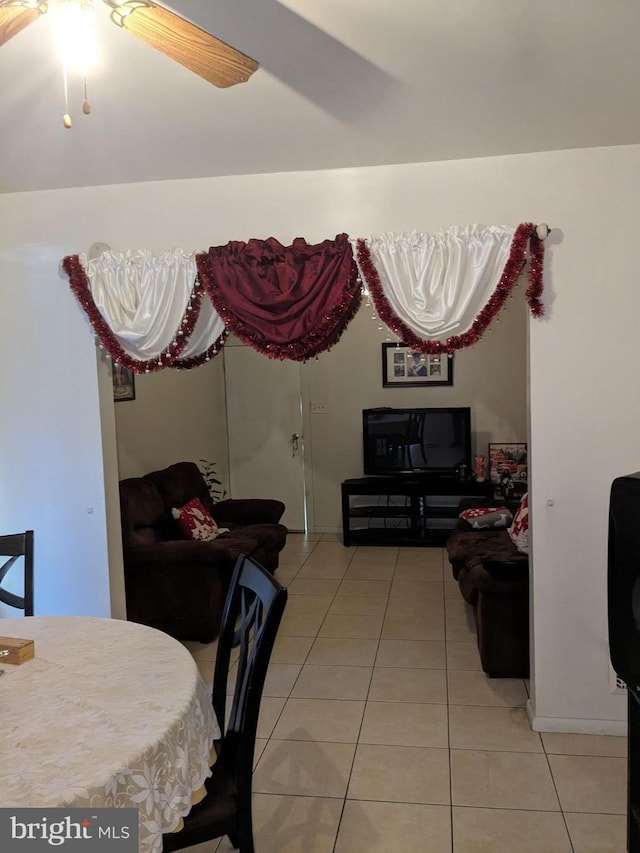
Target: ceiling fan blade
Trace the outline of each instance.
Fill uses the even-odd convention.
[[[214,85],[224,88],[246,81],[260,67],[256,61],[167,9],[148,0],[143,3],[133,2],[129,4],[125,2],[118,6],[109,0],[104,1],[113,9],[111,19],[132,34]]]
[[[0,46],[4,44],[34,21],[40,16],[38,10],[15,6],[9,6],[5,7],[0,7]]]

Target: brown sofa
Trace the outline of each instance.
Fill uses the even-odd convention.
[[[239,553],[247,554],[271,572],[277,570],[279,553],[285,545],[287,529],[279,523],[285,508],[281,501],[266,499],[223,500],[214,504],[202,474],[194,462],[181,462],[139,478],[129,478],[120,482],[120,495],[127,619],[157,628],[179,639],[209,642],[218,635],[224,597]],[[171,513],[172,507],[181,507],[194,497],[199,498],[219,526],[230,529],[212,541],[194,541],[185,539]]]
[[[447,542],[448,557],[463,598],[472,607],[477,630],[477,641],[483,670],[492,677],[529,677],[529,564],[527,555],[517,550],[506,529],[475,529],[466,521],[459,519]],[[464,499],[459,506],[460,511],[473,507],[506,504],[514,514],[519,503],[480,499]]]

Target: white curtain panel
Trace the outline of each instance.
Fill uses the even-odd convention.
[[[384,295],[395,314],[419,337],[426,340],[441,340],[467,331],[496,288],[508,260],[515,227],[470,225],[450,227],[433,235],[416,231],[406,234],[388,233],[364,239],[379,276]],[[352,241],[356,255],[356,241]]]
[[[182,250],[177,250],[156,255],[144,250],[131,251],[124,254],[107,251],[91,261],[80,255],[81,262],[86,272],[95,304],[120,344],[129,356],[142,361],[155,358],[171,344],[186,312],[197,274],[195,253],[187,254]],[[224,330],[224,323],[206,295],[202,299],[200,314],[190,339],[180,358],[194,357],[203,352],[217,340]]]
[[[201,303],[200,313],[188,343],[180,355],[178,360],[193,358],[203,353],[218,340],[225,330],[225,324],[205,292],[202,298]]]

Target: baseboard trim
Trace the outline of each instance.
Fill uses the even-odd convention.
[[[608,720],[573,718],[543,717],[535,714],[530,699],[526,705],[527,715],[533,731],[542,732],[552,732],[595,735],[604,735],[627,736],[627,720]]]

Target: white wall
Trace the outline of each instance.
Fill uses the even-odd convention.
[[[74,237],[88,238],[68,207],[61,216],[54,198],[35,195],[0,196],[0,387],[2,391],[2,414],[0,418],[0,515],[3,533],[34,529],[35,614],[91,614],[104,616],[123,613],[123,596],[110,590],[103,457],[95,348],[85,320],[65,282],[57,274],[58,259],[74,249]],[[115,457],[112,443],[104,458]]]
[[[300,234],[313,242],[342,231],[355,235],[416,228],[432,231],[452,223],[517,223],[523,220],[547,221],[556,229],[547,258],[548,319],[530,325],[531,435],[535,655],[533,709],[536,725],[611,730],[625,718],[624,699],[609,693],[606,623],[606,546],[608,489],[613,476],[639,468],[640,396],[635,393],[640,289],[636,287],[635,242],[640,210],[640,145],[426,164],[109,187],[0,197],[0,277],[3,299],[0,370],[14,405],[2,412],[4,524],[21,527],[31,518],[40,530],[41,560],[58,582],[56,588],[37,577],[40,599],[53,609],[57,589],[80,610],[101,610],[107,578],[104,516],[86,514],[87,505],[98,506],[102,482],[99,416],[92,340],[55,271],[57,257],[103,239],[114,248],[187,249],[273,234],[286,243]],[[91,580],[91,591],[76,591],[82,576]]]
[[[453,385],[415,388],[382,388],[382,343],[387,340],[387,330],[379,328],[379,320],[372,320],[372,311],[363,306],[336,345],[307,364],[311,402],[310,437],[305,434],[305,444],[310,446],[313,475],[314,529],[321,532],[341,531],[341,481],[348,477],[363,476],[362,409],[379,406],[470,406],[472,416],[473,453],[486,455],[489,441],[527,441],[526,322],[524,294],[518,293],[507,304],[493,328],[477,346],[454,355]],[[326,411],[319,414],[313,413],[313,404],[321,404]]]
[[[558,154],[550,158],[560,165],[536,187],[536,195],[547,207],[547,220],[558,229],[549,248],[547,287],[548,321],[530,325],[531,411],[534,545],[535,709],[537,726],[592,730],[612,731],[608,721],[625,718],[625,699],[608,693],[608,661],[606,588],[608,497],[613,477],[640,469],[640,396],[637,392],[640,301],[636,247],[640,207],[640,148],[636,147]]]
[[[164,370],[157,373],[143,374],[135,377],[135,400],[118,402],[115,407],[118,449],[119,478],[138,477],[177,462],[206,460],[214,463],[218,477],[228,490],[228,477],[226,429],[226,407],[224,381],[223,358],[219,355],[207,363],[189,371]]]

